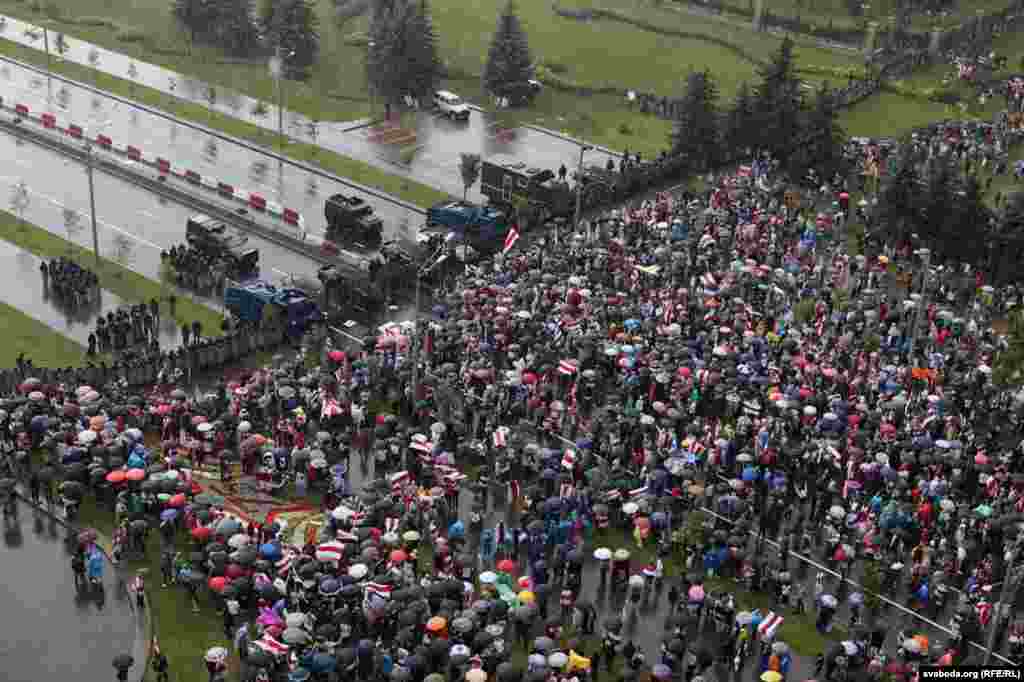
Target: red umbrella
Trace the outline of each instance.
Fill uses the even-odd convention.
[[[138,468],[134,468],[126,471],[125,477],[128,481],[137,482],[144,480],[146,476],[145,470]]]
[[[537,375],[531,372],[524,372],[522,375],[522,380],[523,384],[531,385],[536,384],[538,379]]]
[[[833,560],[837,562],[841,562],[847,560],[847,555],[843,547],[839,546],[841,547],[837,548],[833,556]]]
[[[226,567],[225,572],[227,577],[233,580],[233,579],[241,577],[245,575],[246,573],[245,569],[240,565],[235,563],[231,563]]]
[[[510,559],[504,559],[497,563],[497,570],[501,572],[511,574],[516,571],[516,564]]]
[[[346,359],[346,355],[343,351],[335,350],[328,353],[328,358],[335,362],[341,362]]]
[[[212,531],[209,527],[203,526],[195,527],[191,532],[191,536],[198,542],[204,543],[210,539]]]
[[[227,584],[227,578],[222,576],[218,576],[209,579],[208,584],[209,588],[213,591],[219,593],[223,591]]]
[[[392,563],[398,564],[402,563],[408,559],[406,552],[400,549],[398,549],[391,552],[389,558]]]
[[[106,481],[113,484],[118,484],[123,483],[126,479],[126,473],[122,470],[115,470],[108,473],[106,477]]]
[[[186,499],[184,493],[178,493],[170,498],[168,502],[168,506],[175,508],[179,508],[184,507],[186,503]]]
[[[198,425],[207,421],[206,417],[202,415],[197,415],[192,418],[191,423],[194,425]]]

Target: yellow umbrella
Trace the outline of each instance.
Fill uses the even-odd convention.
[[[527,590],[523,590],[518,594],[518,598],[521,603],[526,604],[531,604],[535,602],[535,594],[531,591]]]
[[[768,670],[761,674],[760,678],[761,682],[781,682],[782,676],[778,671]]]

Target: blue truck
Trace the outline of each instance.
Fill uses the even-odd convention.
[[[478,205],[463,201],[448,201],[436,205],[427,210],[426,226],[429,232],[439,228],[455,235],[454,239],[467,245],[478,251],[486,253],[500,249],[508,232],[509,224],[505,213],[492,207]]]
[[[225,306],[233,314],[241,320],[249,322],[261,321],[268,323],[283,321],[290,336],[299,337],[314,323],[324,318],[316,301],[300,289],[286,288],[278,288],[261,280],[251,283],[229,286],[225,292]]]

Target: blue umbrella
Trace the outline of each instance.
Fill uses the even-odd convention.
[[[641,322],[633,317],[629,319],[625,320],[624,324],[627,329],[635,329],[641,327]]]
[[[760,476],[759,472],[756,468],[752,467],[745,467],[742,472],[742,481],[749,482],[759,480]]]
[[[308,669],[300,667],[288,673],[288,682],[307,682],[309,679],[311,674]]]
[[[44,433],[49,426],[49,419],[44,415],[36,415],[31,419],[30,426],[31,430],[35,433]]]
[[[333,577],[324,577],[319,584],[319,589],[322,594],[329,596],[336,594],[341,588],[341,583]]]
[[[162,511],[160,517],[161,521],[170,522],[177,518],[178,510],[173,508],[169,508]]]
[[[312,673],[321,674],[334,671],[336,667],[336,658],[325,653],[317,653],[310,656],[305,656],[301,662],[302,666],[308,668]]]
[[[274,543],[267,543],[260,546],[259,553],[263,558],[269,561],[276,561],[282,557],[282,551],[280,546]]]

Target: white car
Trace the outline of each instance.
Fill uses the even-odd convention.
[[[442,114],[452,119],[468,120],[470,113],[470,107],[455,94],[448,91],[437,91],[434,95],[434,105]]]

